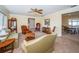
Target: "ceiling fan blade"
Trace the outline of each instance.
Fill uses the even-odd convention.
[[[36,8],[33,10],[38,11],[38,9]]]
[[[37,12],[37,13],[42,14],[44,14],[42,12],[38,11]]]
[[[38,10],[37,8],[33,9],[31,7],[32,12],[35,12],[39,14],[43,14],[42,11],[44,10],[40,9]]]
[[[43,9],[39,9],[38,11],[43,11]]]

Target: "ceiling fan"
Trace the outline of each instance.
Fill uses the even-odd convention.
[[[39,9],[35,8],[34,10],[32,7],[30,13],[34,12],[39,14],[43,14],[43,9]]]

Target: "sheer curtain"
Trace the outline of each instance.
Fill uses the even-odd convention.
[[[3,28],[7,28],[7,16],[0,12],[0,30]]]
[[[4,14],[0,13],[0,31],[2,29],[3,23],[3,15]]]
[[[69,19],[69,25],[75,27],[79,27],[79,18],[71,18],[73,19]]]
[[[7,23],[8,20],[6,15],[4,15],[3,24],[3,28],[8,28],[8,21]]]

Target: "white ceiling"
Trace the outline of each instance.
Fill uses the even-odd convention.
[[[43,15],[44,15],[56,12],[57,11],[62,10],[68,8],[69,8],[73,5],[6,5],[4,6],[8,9],[6,10],[9,10],[10,13],[16,14],[29,15],[27,16],[32,15],[34,14],[30,14],[29,11],[32,11],[29,9],[34,8],[32,9],[36,8],[39,9],[43,9]]]
[[[79,15],[79,11],[75,11],[77,12],[73,12],[64,14],[62,15],[74,16],[78,16]]]

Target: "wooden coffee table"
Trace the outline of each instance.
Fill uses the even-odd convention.
[[[14,45],[15,39],[13,38],[11,39],[9,39],[3,42],[0,42],[0,53],[1,53],[11,50],[12,53],[14,49]]]

